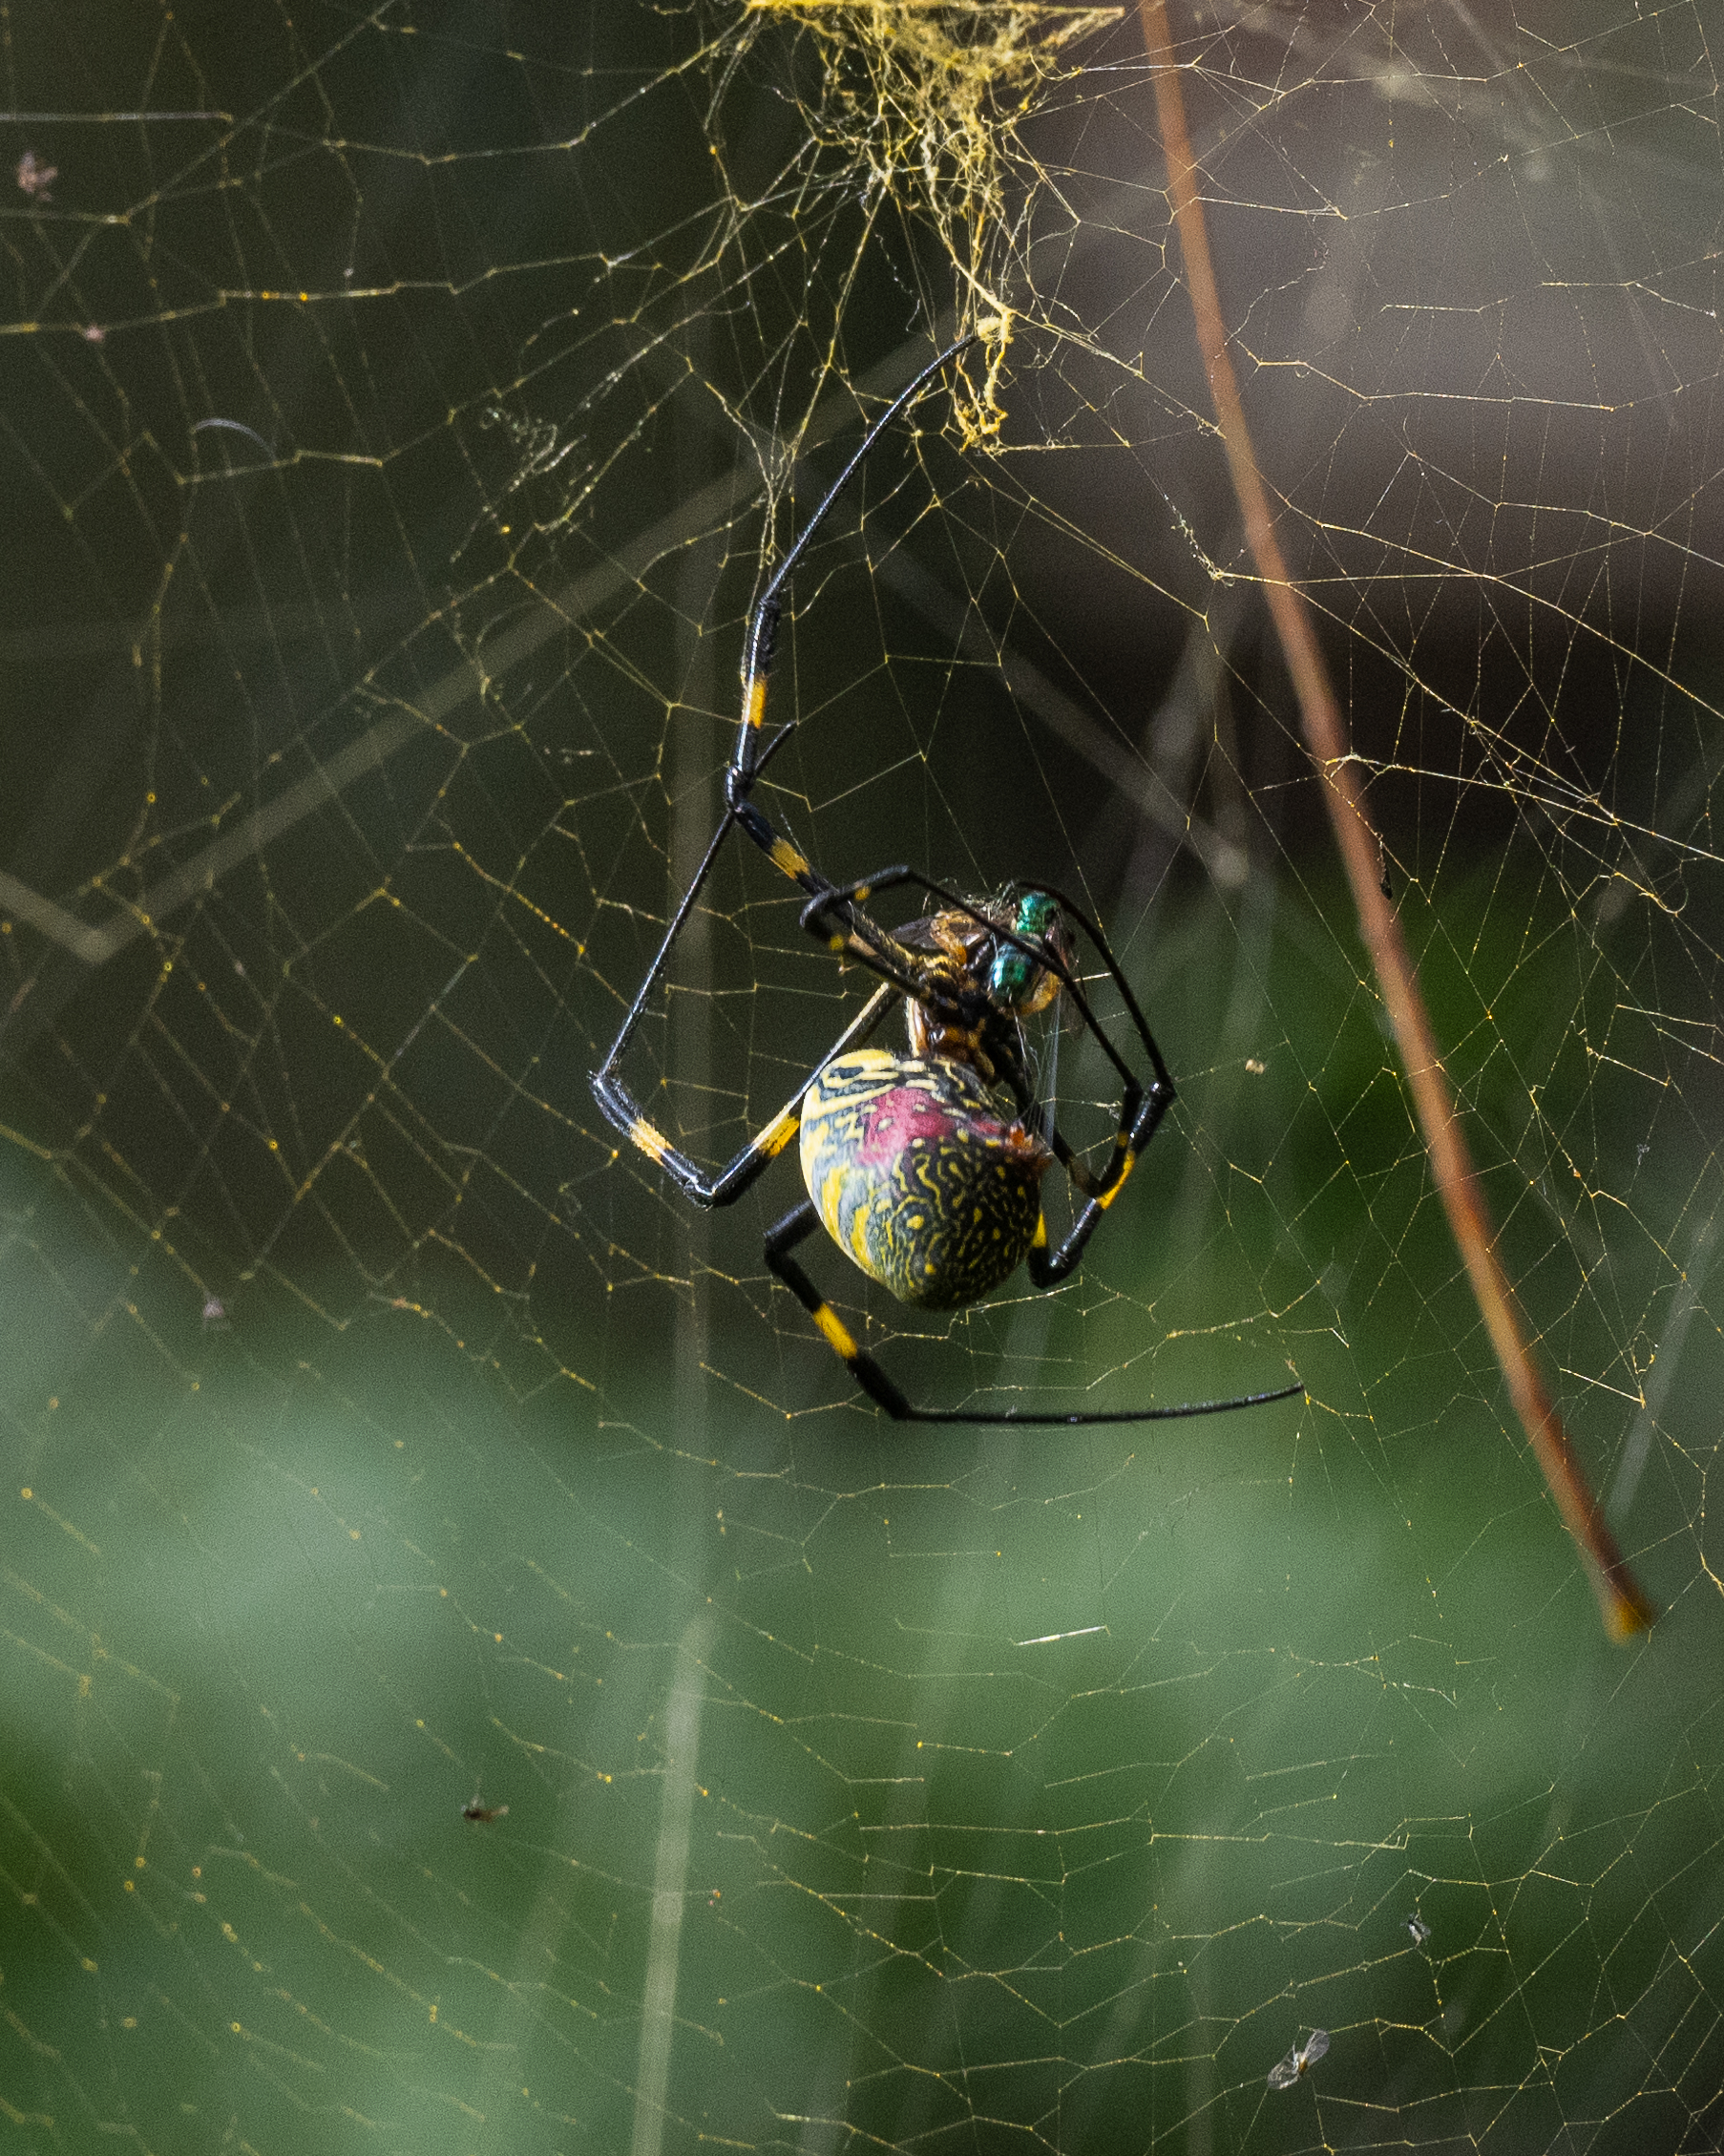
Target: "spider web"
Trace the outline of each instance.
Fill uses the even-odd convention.
[[[178,2149],[1714,2149],[1724,2135],[1716,1530],[1719,880],[1719,111],[1711,11],[1701,4],[1178,9],[1172,21],[1230,333],[1284,541],[1320,616],[1400,910],[1536,1349],[1610,1521],[1663,1615],[1647,1640],[1611,1647],[1519,1429],[1443,1219],[1239,527],[1197,354],[1139,23],[1025,9],[224,5],[6,13],[6,728],[0,891],[9,1740],[0,1770],[0,2106],[18,2147]],[[870,1299],[830,1248],[809,1262],[915,1399],[1103,1410],[1306,1383],[1307,1403],[1158,1428],[899,1431],[874,1419],[762,1263],[761,1234],[798,1195],[788,1161],[733,1209],[699,1216],[599,1118],[587,1088],[718,820],[748,608],[847,448],[947,335],[985,321],[989,337],[883,441],[797,571],[770,712],[799,720],[760,797],[835,881],[903,860],[972,893],[1045,877],[1101,919],[1177,1077],[1179,1104],[1069,1286],[932,1321]],[[681,1145],[717,1162],[781,1105],[863,994],[799,928],[790,886],[729,846],[630,1055],[629,1084]],[[1103,1142],[1117,1094],[1096,1050],[1069,1029],[1039,1048],[1075,1138]],[[1266,2077],[1317,2028],[1331,2042],[1285,2090]]]

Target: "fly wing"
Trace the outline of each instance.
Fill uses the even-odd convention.
[[[1051,1145],[1055,1129],[1058,1094],[1058,1066],[1061,1031],[1056,1005],[1056,1016],[1048,1035],[1045,1048],[1041,1057],[1036,1094],[1042,1105],[1042,1136]]]
[[[992,930],[968,915],[948,909],[914,919],[890,931],[895,939],[914,950],[933,955],[951,955],[955,948],[961,947],[972,963],[983,945],[991,940]]]

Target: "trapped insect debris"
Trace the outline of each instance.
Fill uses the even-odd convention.
[[[1270,2070],[1267,2078],[1269,2086],[1274,2089],[1291,2088],[1305,2076],[1313,2064],[1326,2054],[1330,2046],[1330,2035],[1324,2030],[1315,2028],[1302,2045],[1295,2045],[1287,2056]]]
[[[32,149],[26,149],[18,160],[14,174],[16,186],[29,198],[39,204],[50,204],[53,200],[51,185],[58,178],[58,168],[41,161]]]

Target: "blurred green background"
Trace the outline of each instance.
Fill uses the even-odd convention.
[[[748,604],[838,457],[951,316],[950,271],[914,207],[860,183],[819,48],[725,8],[13,11],[2,226],[11,285],[0,750],[0,2110],[19,2148],[1705,2150],[1724,2137],[1719,1557],[1710,1498],[1722,1342],[1708,1271],[1720,1203],[1712,801],[1719,742],[1707,202],[1716,199],[1701,9],[1667,10],[1656,43],[1608,7],[1558,61],[1526,9],[1459,68],[1314,10],[1291,40],[1223,11],[1177,23],[1218,251],[1291,542],[1308,568],[1505,1257],[1577,1447],[1661,1615],[1650,1638],[1615,1647],[1513,1421],[1430,1180],[1230,512],[1128,22],[1085,52],[1005,172],[1022,313],[994,452],[961,453],[937,395],[882,446],[797,581],[774,713],[801,725],[773,770],[771,804],[833,877],[908,858],[973,890],[1040,875],[1077,890],[1106,925],[1181,1089],[1163,1134],[1072,1285],[924,1326],[811,1260],[915,1397],[1125,1406],[1219,1397],[1285,1382],[1310,1394],[1256,1413],[1081,1431],[895,1430],[854,1404],[842,1370],[771,1286],[762,1228],[795,1200],[789,1165],[707,1219],[689,1214],[592,1106],[585,1075],[603,1053],[717,814]],[[762,864],[729,857],[644,1028],[630,1082],[687,1144],[719,1158],[776,1106],[855,1005]],[[1068,1033],[1059,1073],[1077,1129],[1106,1128],[1107,1079]],[[1328,2055],[1287,2092],[1267,2072],[1315,2027]]]

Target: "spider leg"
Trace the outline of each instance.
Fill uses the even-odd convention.
[[[860,903],[872,889],[892,888],[895,882],[925,882],[909,869],[895,869],[858,884],[836,886],[821,875],[793,843],[780,835],[755,803],[736,792],[734,771],[731,774],[731,817],[773,863],[808,895],[800,923],[835,953],[871,968],[899,995],[926,1003],[946,1003],[936,967],[874,922]],[[670,932],[674,937],[687,909],[685,903]]]
[[[787,585],[802,555],[846,485],[887,430],[936,374],[978,339],[975,332],[959,338],[925,366],[876,419],[774,571],[751,616],[745,652],[743,711],[725,787],[728,814],[783,873],[800,885],[811,900],[830,900],[839,895],[791,841],[781,835],[750,798],[760,774],[796,727],[793,717],[763,743],[768,687]],[[860,960],[870,948],[884,957],[884,937],[852,905],[841,905],[843,926]]]
[[[899,994],[927,999],[927,962],[873,921],[852,896],[853,886],[838,887],[818,873],[795,846],[777,833],[769,820],[751,800],[737,793],[734,771],[731,774],[731,816],[767,856],[809,896],[800,922],[836,954],[866,965],[894,985]]]
[[[1149,1144],[1174,1097],[1170,1085],[1164,1090],[1159,1081],[1137,1100],[1134,1112],[1123,1115],[1106,1172],[1099,1179],[1090,1175],[1056,1128],[1049,1143],[1075,1186],[1086,1198],[1062,1243],[1050,1255],[1042,1238],[1029,1250],[1026,1263],[1032,1281],[1040,1290],[1054,1286],[1075,1270],[1093,1232],[1125,1185],[1144,1149]]]
[[[775,570],[756,606],[749,627],[744,668],[744,705],[739,736],[732,762],[732,779],[740,779],[746,795],[755,777],[795,726],[793,719],[761,750],[759,746],[766,709],[767,684],[775,653],[777,634],[783,608],[782,593],[799,560],[844,488],[886,431],[927,384],[961,352],[978,340],[974,331],[957,339],[922,369],[874,422]]]
[[[821,1334],[863,1390],[896,1422],[917,1419],[908,1401],[870,1355],[863,1350],[790,1253],[822,1224],[813,1200],[806,1198],[767,1234],[764,1256],[768,1268],[799,1300]]]
[[[1304,1393],[1302,1383],[1249,1396],[1163,1407],[1093,1412],[934,1409],[914,1406],[873,1358],[863,1349],[791,1254],[821,1224],[813,1201],[806,1199],[768,1231],[764,1252],[768,1269],[793,1294],[861,1389],[894,1422],[986,1426],[1079,1427],[1180,1419],[1255,1406]]]
[[[885,431],[936,373],[978,339],[974,333],[959,338],[925,367],[874,422],[768,581],[751,618],[746,650],[742,722],[726,781],[726,813],[662,940],[661,946],[599,1068],[590,1081],[599,1105],[608,1120],[652,1159],[665,1167],[687,1197],[704,1206],[723,1205],[742,1193],[796,1133],[805,1084],[786,1106],[716,1176],[708,1176],[650,1122],[619,1075],[619,1067],[733,823],[739,824],[753,842],[813,899],[833,890],[788,839],[782,837],[748,799],[756,778],[795,726],[793,718],[761,748],[760,738],[785,587],[796,563],[845,485]],[[915,992],[878,960],[887,940],[860,916],[856,955],[875,951],[874,966],[899,994]],[[870,1032],[893,996],[875,998],[830,1052],[843,1053]]]
[[[876,990],[830,1049],[780,1110],[716,1175],[710,1175],[653,1125],[623,1083],[616,1067],[639,1014],[632,1014],[601,1068],[591,1076],[592,1090],[606,1118],[646,1155],[668,1172],[685,1196],[704,1208],[719,1208],[737,1199],[799,1134],[803,1100],[825,1064],[865,1042],[898,999],[899,990],[889,983]]]
[[[872,963],[888,978],[897,978],[888,967],[898,966],[904,994],[926,996],[926,983],[933,969],[898,939],[880,929],[864,909],[873,894],[908,884],[920,885],[926,880],[908,867],[896,866],[840,886],[829,885],[811,897],[801,912],[800,926],[837,954],[856,957],[862,963]]]

